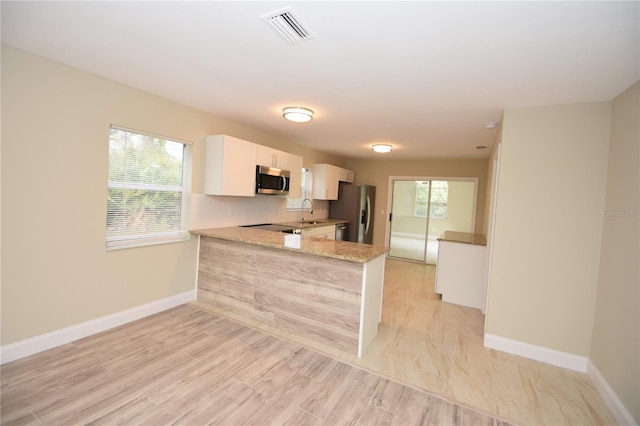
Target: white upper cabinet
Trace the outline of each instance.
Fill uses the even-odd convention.
[[[290,172],[290,184],[289,193],[286,198],[294,198],[292,199],[300,198],[302,195],[301,185],[302,179],[303,157],[297,156],[292,154],[288,154],[287,165],[288,163],[288,169]]]
[[[338,200],[339,181],[354,183],[354,172],[352,171],[328,164],[314,164],[313,185],[313,198],[321,200]]]
[[[355,182],[354,181],[354,172],[350,170],[339,168],[338,171],[338,180],[341,181],[351,183]]]
[[[313,198],[321,200],[338,200],[338,167],[328,164],[315,164],[313,174]]]
[[[302,157],[226,135],[213,135],[207,137],[206,148],[205,178],[204,193],[211,195],[240,196],[254,197],[256,189],[256,166],[261,165],[290,171],[290,189],[287,198],[299,198],[301,194],[301,185],[303,161]]]
[[[257,145],[253,143],[225,135],[207,136],[206,149],[205,178],[204,193],[212,195],[243,196],[251,197],[255,196],[255,182]]]
[[[291,170],[288,160],[291,154],[268,147],[260,145],[257,145],[257,149],[256,164],[259,165],[276,168],[284,170]]]

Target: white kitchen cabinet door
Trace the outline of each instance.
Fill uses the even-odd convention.
[[[292,154],[288,154],[288,159],[287,161],[288,169],[290,172],[290,184],[289,193],[286,198],[291,198],[296,199],[302,197],[302,189],[301,185],[302,179],[303,157],[297,156]]]
[[[255,162],[257,145],[240,139],[225,135],[207,136],[206,149],[204,193],[211,195],[242,196],[251,197],[255,196],[255,180],[256,166]]]
[[[301,235],[304,237],[313,237],[324,238],[332,240],[335,240],[335,225],[331,225],[329,226],[323,226],[305,229],[301,230]]]
[[[354,172],[350,170],[346,169],[340,168],[338,172],[338,180],[341,181],[351,183],[355,182],[354,181]]]
[[[283,170],[290,170],[289,159],[290,154],[268,147],[260,145],[257,145],[256,164],[264,166],[277,168]]]
[[[338,167],[328,164],[314,164],[313,185],[313,198],[321,200],[338,200],[338,195],[339,182],[338,179]]]

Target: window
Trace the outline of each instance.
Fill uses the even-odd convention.
[[[428,205],[429,189],[429,181],[416,182],[415,197],[415,216],[420,217],[426,217]]]
[[[305,202],[304,206],[301,205],[304,200],[312,200],[312,171],[307,168],[302,168],[302,176],[300,184],[301,186],[301,198],[287,198],[287,209],[290,210],[302,211],[303,207],[308,209],[307,210],[311,209],[311,205],[309,202]]]
[[[429,206],[428,200],[431,199],[430,205],[429,218],[432,219],[447,219],[448,181],[416,181],[415,210],[415,216],[422,217],[426,217]],[[431,183],[431,191],[429,191],[430,185]]]
[[[112,126],[109,139],[109,167],[107,209],[107,248],[120,248],[184,240],[189,237],[186,228],[187,174],[187,159],[190,146],[184,143],[149,134],[145,134]]]

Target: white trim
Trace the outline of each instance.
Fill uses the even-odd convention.
[[[497,147],[493,165],[493,178],[491,192],[491,205],[489,213],[489,217],[487,233],[487,263],[485,280],[484,285],[484,305],[481,312],[485,315],[484,330],[486,333],[488,317],[487,313],[489,309],[489,296],[492,268],[495,229],[497,206],[497,200],[500,170],[501,148],[501,143],[499,143]]]
[[[384,282],[385,256],[381,255],[363,264],[362,273],[361,301],[360,306],[360,319],[358,343],[358,357],[361,358],[364,352],[369,346],[377,335],[382,316],[382,303]]]
[[[183,293],[126,310],[48,333],[0,347],[0,365],[9,362],[69,343],[74,341],[139,319],[174,307],[195,300],[197,295],[194,289]]]
[[[196,257],[195,273],[194,288],[193,290],[194,294],[194,299],[198,300],[197,299],[197,296],[199,280],[199,275],[198,271],[200,270],[200,254],[201,240],[201,236],[199,233],[197,236],[197,251],[198,255]]]
[[[509,339],[502,337],[489,334],[485,334],[484,339],[484,346],[488,348],[494,349],[516,355],[579,372],[586,373],[587,369],[588,358],[536,345]]]
[[[637,426],[638,424],[610,386],[590,359],[588,360],[587,369],[587,373],[601,397],[603,398],[608,407],[616,418],[620,425],[633,425]]]
[[[145,131],[129,128],[114,124],[110,124],[110,129],[114,129],[124,131],[130,133],[135,133],[143,135],[157,138],[173,142],[181,143],[185,145],[193,145],[193,143],[189,141],[184,140],[167,136],[157,134]]]

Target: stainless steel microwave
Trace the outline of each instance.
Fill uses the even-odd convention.
[[[285,195],[289,193],[290,181],[290,172],[286,170],[283,170],[276,168],[257,165],[256,168],[256,193],[262,194]]]

